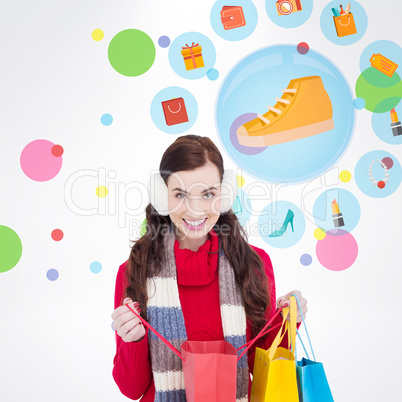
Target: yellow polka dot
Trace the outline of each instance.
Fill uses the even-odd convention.
[[[100,186],[96,188],[96,194],[99,198],[103,198],[107,196],[108,192],[107,188],[104,186]]]
[[[96,30],[92,31],[92,38],[96,41],[101,41],[104,37],[104,32],[100,29],[94,29]]]
[[[326,237],[326,233],[323,229],[319,228],[317,228],[314,232],[314,237],[318,240],[322,240]]]
[[[242,187],[243,186],[245,181],[243,177],[241,176],[237,176],[237,179],[238,187]]]
[[[346,183],[350,181],[352,176],[350,172],[348,170],[344,170],[340,173],[339,177],[342,182]]]

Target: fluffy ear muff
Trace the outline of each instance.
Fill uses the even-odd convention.
[[[169,215],[168,200],[168,189],[164,181],[159,172],[152,174],[148,183],[148,189],[150,197],[150,202],[158,213],[163,216]]]
[[[233,169],[226,169],[224,172],[223,179],[221,185],[221,202],[220,213],[224,213],[230,210],[235,201],[237,194],[238,185],[236,173]]]

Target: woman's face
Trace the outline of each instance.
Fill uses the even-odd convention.
[[[213,164],[209,162],[200,168],[190,171],[181,171],[170,175],[167,181],[168,193],[169,216],[174,224],[180,231],[183,236],[189,239],[199,239],[205,237],[218,220],[220,215],[221,193],[220,178],[218,168]]]

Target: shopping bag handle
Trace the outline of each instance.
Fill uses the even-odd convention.
[[[160,334],[145,320],[133,309],[127,304],[125,304],[140,320],[146,327],[150,330],[162,341],[179,357],[182,361],[185,361],[180,352],[168,341]]]
[[[290,307],[284,308],[282,327],[287,321],[286,320],[288,313],[290,313],[290,323],[291,324],[287,323],[286,327],[288,334],[288,339],[291,343],[293,350],[295,349],[296,331],[297,310],[296,301],[292,296],[289,297],[290,303]],[[275,353],[286,331],[281,335],[282,328],[278,333],[270,348],[266,352],[266,353],[271,361]]]
[[[292,294],[292,296],[295,296],[299,309],[300,313],[302,317],[302,321],[304,325],[309,343],[310,344],[310,348],[315,362],[316,360],[312,346],[308,332],[307,327],[305,323],[304,317],[302,311],[298,297],[296,294]],[[304,345],[299,333],[299,331],[297,331],[297,334],[301,343],[306,354],[308,359],[309,359],[309,356]],[[297,352],[295,349],[295,356],[297,362]]]
[[[259,338],[265,335],[273,329],[284,323],[280,323],[271,328],[267,331],[266,330],[271,323],[276,317],[283,309],[284,308],[281,308],[277,310],[277,311],[266,324],[255,338],[251,340],[247,343],[235,350],[237,350],[238,351],[244,347],[247,346],[245,350],[242,352],[238,358],[238,362],[240,359],[250,348]]]

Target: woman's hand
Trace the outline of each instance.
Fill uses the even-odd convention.
[[[286,296],[282,296],[277,299],[277,308],[285,307],[289,307],[290,305],[290,301],[289,297],[293,294],[297,295],[298,297],[301,308],[304,318],[305,319],[306,318],[306,314],[308,310],[307,305],[307,301],[304,297],[303,299],[301,292],[297,290],[293,290],[285,295]],[[299,309],[298,305],[296,300],[297,310],[297,323],[302,322],[302,316]],[[288,313],[287,320],[288,321],[290,321],[290,316]],[[281,311],[281,315],[283,316],[282,313]]]
[[[128,298],[123,301],[123,305],[115,309],[111,316],[113,320],[112,328],[116,330],[118,335],[126,342],[130,342],[142,340],[146,333],[146,331],[139,318],[135,316],[135,314],[126,307],[125,304],[128,304],[140,314],[141,310],[139,307],[139,303],[135,302]]]

